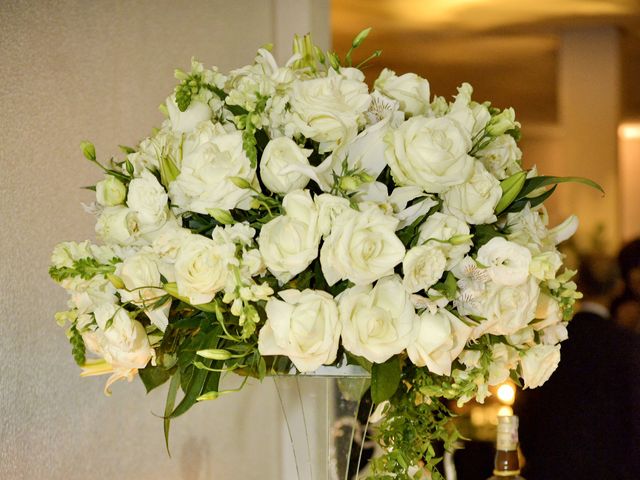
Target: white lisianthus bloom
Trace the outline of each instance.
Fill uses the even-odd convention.
[[[196,305],[210,302],[216,293],[224,289],[227,283],[227,277],[231,274],[229,266],[237,262],[235,255],[235,246],[231,244],[220,244],[200,235],[191,235],[183,240],[175,262],[175,268],[176,282],[179,294],[187,298],[191,304]]]
[[[446,270],[449,270],[462,260],[470,249],[472,244],[469,225],[465,222],[452,215],[436,212],[429,216],[420,227],[418,244],[423,244],[435,239],[443,250],[447,258]]]
[[[487,295],[481,308],[486,321],[476,328],[495,335],[507,335],[512,334],[525,327],[534,319],[540,291],[537,281],[532,277],[524,283],[516,286],[504,286],[493,283],[489,284]]]
[[[517,144],[514,138],[510,135],[505,134],[495,138],[485,147],[477,152],[476,156],[489,172],[500,180],[504,179],[522,170],[521,163],[522,153]]]
[[[296,125],[299,130],[305,137],[310,138],[319,143],[319,153],[335,150],[338,146],[345,144],[357,135],[358,127],[363,121],[363,114],[367,109],[371,100],[364,78],[350,79],[331,69],[326,77],[307,80],[297,80],[292,83],[290,103]]]
[[[429,82],[425,79],[420,77],[414,73],[408,73],[398,76],[391,69],[384,68],[374,83],[374,88],[386,96],[399,102],[401,110],[405,112],[410,116],[425,115],[430,112],[430,87]]]
[[[118,206],[104,208],[97,221],[95,228],[96,233],[105,243],[110,244],[129,245],[135,241],[139,234],[139,227],[135,213],[125,206],[120,205]]]
[[[471,100],[473,89],[471,85],[467,83],[463,83],[458,89],[458,93],[455,97],[455,101],[449,106],[446,116],[457,121],[473,139],[484,129],[491,117],[488,108],[484,105]]]
[[[216,208],[230,210],[235,208],[248,209],[252,195],[252,191],[235,185],[228,177],[238,177],[245,180],[255,188],[257,184],[256,173],[243,149],[242,135],[239,131],[210,137],[209,141],[200,145],[191,152],[185,152],[182,162],[181,171],[175,181],[170,184],[169,195],[173,204],[184,210],[206,214],[208,209]]]
[[[489,375],[487,381],[488,385],[497,385],[506,381],[509,377],[511,370],[516,368],[518,364],[518,354],[517,350],[510,346],[502,343],[498,343],[491,346],[491,352],[492,360],[489,369]]]
[[[531,261],[531,253],[529,249],[518,244],[507,240],[502,237],[494,237],[479,249],[476,259],[478,263],[484,266],[491,279],[499,285],[515,286],[525,283],[529,277],[529,269]]]
[[[502,195],[500,183],[493,175],[486,170],[480,162],[475,162],[474,173],[467,182],[450,188],[442,194],[444,212],[451,214],[471,224],[493,223],[497,220],[494,210]]]
[[[150,345],[144,328],[140,322],[132,319],[124,308],[113,304],[104,304],[95,310],[94,315],[99,329],[94,332],[97,336],[97,354],[102,356],[115,370],[135,370],[144,368],[152,357],[154,352]]]
[[[126,198],[127,190],[124,184],[115,177],[111,175],[107,175],[105,179],[96,184],[96,201],[103,206],[112,206],[121,205]]]
[[[337,218],[345,211],[351,208],[349,201],[345,198],[325,193],[315,197],[315,202],[319,210],[318,227],[322,236],[328,236],[331,230],[331,227]]]
[[[383,363],[392,356],[401,352],[407,347],[414,336],[415,330],[416,314],[409,295],[396,274],[379,280],[374,287],[367,285],[356,286],[348,289],[341,293],[337,299],[342,329],[342,342],[346,350],[355,355],[361,356],[372,362]]]
[[[448,188],[463,183],[469,179],[472,173],[475,159],[467,154],[471,147],[471,137],[456,121],[445,117],[430,118],[422,117],[413,117],[387,135],[386,159],[397,185],[402,186],[416,185],[431,193],[440,193]]]
[[[402,263],[403,267],[403,283],[405,287],[411,294],[422,290],[426,290],[437,282],[444,273],[446,262],[446,257],[440,246],[433,241],[428,244],[414,247],[407,251]]]
[[[169,120],[172,128],[175,132],[182,133],[188,133],[194,130],[200,123],[211,119],[212,113],[210,107],[206,104],[196,100],[192,100],[190,104],[184,112],[180,111],[176,103],[175,94],[167,98],[166,103],[169,116]]]
[[[168,324],[168,317],[171,304],[170,299],[158,306],[155,305],[166,292],[160,288],[154,288],[162,286],[159,264],[159,259],[156,254],[149,252],[139,252],[127,258],[118,266],[116,273],[125,285],[125,289],[119,290],[122,301],[130,301],[144,308],[145,313],[149,318],[152,324],[156,325],[161,331],[165,330]]]
[[[506,225],[509,232],[507,237],[510,241],[527,246],[534,254],[553,247],[553,243],[547,238],[549,235],[547,228],[548,220],[548,215],[543,205],[532,209],[528,203],[521,211],[507,214]]]
[[[93,312],[99,306],[107,303],[114,304],[118,301],[115,287],[106,279],[102,275],[97,275],[89,280],[85,280],[78,277],[63,280],[61,284],[70,294],[70,306],[76,308],[80,314]]]
[[[270,191],[280,194],[285,194],[294,190],[304,188],[307,184],[309,180],[308,176],[294,171],[288,170],[288,167],[301,165],[309,167],[308,157],[313,151],[301,148],[297,143],[287,137],[279,137],[269,141],[262,154],[260,166],[260,175],[263,183]]]
[[[287,194],[283,200],[283,204],[286,214],[275,218],[263,226],[258,239],[259,249],[265,264],[269,270],[281,283],[285,283],[299,273],[305,270],[310,263],[318,256],[318,248],[321,236],[318,226],[318,210],[308,190],[296,190]]]
[[[449,375],[451,371],[451,364],[462,351],[472,329],[457,317],[445,309],[439,309],[435,314],[425,311],[419,318],[417,322],[417,333],[415,339],[407,346],[407,352],[412,362],[417,366],[422,367],[426,366],[430,371],[438,375]]]
[[[537,345],[532,347],[524,353],[520,360],[522,373],[522,377],[524,381],[524,388],[535,388],[544,384],[556,369],[560,360],[560,345]]]
[[[301,373],[315,370],[323,364],[329,364],[335,361],[341,330],[336,302],[328,292],[307,289],[302,291],[290,289],[281,291],[277,294],[283,299],[270,298],[265,308],[267,319],[259,334],[258,348],[261,355],[287,355]]]
[[[163,263],[173,265],[175,262],[181,246],[186,239],[192,235],[191,230],[178,226],[176,223],[171,223],[166,224],[160,232],[155,236],[151,245],[152,250],[160,259]],[[170,281],[174,281],[171,277]]]
[[[320,253],[322,271],[328,284],[332,285],[342,279],[347,279],[358,285],[365,285],[385,276],[392,274],[395,266],[402,261],[405,253],[405,248],[402,242],[395,234],[398,220],[383,213],[378,208],[371,208],[361,212],[351,209],[345,211],[337,218],[332,226],[331,233],[325,240]]]
[[[558,270],[562,265],[562,256],[558,251],[555,250],[551,251],[546,251],[532,257],[529,269],[530,273],[536,278],[541,281],[554,279]]]
[[[136,215],[142,233],[146,233],[157,230],[165,224],[167,220],[169,212],[168,205],[168,196],[165,190],[154,175],[149,171],[143,171],[140,177],[132,179],[129,185],[127,199],[127,205]]]

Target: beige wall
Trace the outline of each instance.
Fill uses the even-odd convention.
[[[116,153],[118,143],[133,145],[162,120],[157,108],[174,85],[172,74],[174,67],[188,68],[191,55],[226,70],[250,62],[257,47],[275,39],[274,24],[296,22],[282,1],[93,1],[4,1],[0,5],[0,88],[2,103],[0,138],[0,412],[0,479],[226,479],[280,479],[280,412],[272,382],[252,386],[241,393],[195,407],[187,416],[174,422],[172,434],[173,458],[169,460],[164,452],[161,420],[153,416],[162,412],[164,391],[146,397],[141,383],[115,385],[111,399],[102,395],[103,378],[80,379],[63,332],[53,321],[54,311],[65,308],[66,296],[47,276],[48,257],[55,243],[65,240],[82,240],[93,236],[93,219],[83,212],[79,202],[91,202],[91,195],[78,187],[95,183],[101,175],[80,156],[78,145],[83,138],[94,141],[101,159]],[[315,37],[328,38],[328,1],[310,13],[304,9],[295,13],[320,30]]]

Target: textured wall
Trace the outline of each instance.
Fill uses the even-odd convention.
[[[162,120],[157,108],[174,86],[173,67],[188,68],[191,55],[227,70],[251,61],[256,47],[272,40],[281,1],[222,1],[25,1],[4,0],[0,5],[0,311],[0,478],[5,479],[227,479],[280,479],[280,409],[271,380],[251,386],[242,393],[197,406],[188,415],[175,421],[172,428],[173,458],[169,460],[164,452],[161,420],[153,416],[162,412],[164,391],[146,396],[140,382],[116,384],[111,399],[102,395],[103,378],[80,379],[65,337],[52,318],[55,311],[65,308],[65,293],[46,276],[50,250],[59,241],[93,238],[93,219],[82,211],[80,202],[91,202],[91,194],[78,187],[95,183],[100,177],[98,171],[82,158],[77,144],[84,138],[94,141],[100,158],[117,153],[117,143],[133,145]]]

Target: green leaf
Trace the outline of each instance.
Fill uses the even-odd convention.
[[[124,153],[127,154],[135,153],[136,151],[134,148],[123,145],[119,145],[120,150]]]
[[[511,204],[505,211],[507,213],[512,213],[520,211],[525,208],[526,204],[529,203],[530,207],[534,207],[544,202],[547,198],[551,196],[556,189],[558,185],[554,185],[554,186],[542,194],[538,196],[530,198],[523,198]]]
[[[159,386],[165,383],[172,376],[165,368],[149,364],[145,368],[138,371],[140,378],[144,385],[147,392],[148,393]]]
[[[170,426],[171,419],[170,415],[173,410],[175,404],[175,400],[177,395],[178,388],[180,384],[180,372],[178,369],[171,378],[171,380],[167,395],[165,406],[164,419],[164,428],[165,444],[167,452],[171,457],[169,444],[169,440]]]
[[[569,182],[576,183],[581,183],[596,189],[603,193],[605,193],[602,187],[597,183],[589,179],[582,177],[566,177],[544,176],[538,176],[527,179],[524,186],[518,195],[516,199],[524,198],[535,190],[546,186]]]
[[[381,364],[373,363],[371,373],[371,393],[373,402],[377,404],[389,399],[397,391],[401,378],[401,367],[399,357],[396,355]]]
[[[499,236],[505,236],[497,230],[491,225],[481,224],[475,226],[474,231],[474,248],[477,249],[489,242],[493,238]]]

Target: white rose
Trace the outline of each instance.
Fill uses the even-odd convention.
[[[320,253],[322,271],[328,284],[332,285],[342,279],[347,279],[358,285],[364,285],[372,282],[384,276],[392,274],[395,266],[402,261],[405,253],[405,248],[402,242],[395,234],[395,230],[398,223],[397,219],[386,215],[377,209],[373,208],[361,212],[351,209],[347,210],[335,220],[330,234],[325,240]]]
[[[480,329],[484,328],[485,332],[497,335],[508,335],[516,332],[530,323],[534,318],[540,290],[536,280],[531,278],[526,282],[517,286],[503,286],[495,284],[490,284],[484,304],[482,305],[483,315],[487,320],[480,325]]]
[[[542,344],[549,345],[556,345],[565,340],[568,339],[568,331],[566,322],[562,322],[553,324],[546,327],[540,331],[540,339]]]
[[[358,286],[347,289],[338,298],[338,305],[342,327],[342,342],[346,350],[355,355],[361,356],[372,362],[383,363],[392,356],[401,352],[406,348],[414,336],[415,330],[416,314],[409,295],[404,288],[398,276],[394,275],[379,280],[375,286],[367,285]]]
[[[329,364],[335,361],[341,332],[337,306],[332,296],[326,292],[307,289],[303,291],[293,290],[284,290],[279,292],[280,300],[273,298],[269,299],[266,306],[267,321],[260,331],[258,346],[261,355],[287,355],[301,373],[315,370],[323,364]]]
[[[151,247],[153,252],[158,255],[162,262],[166,264],[174,264],[181,246],[188,236],[189,238],[192,234],[191,230],[178,226],[174,223],[167,223],[158,234],[154,238]],[[173,279],[168,280],[173,281]]]
[[[358,79],[348,79],[331,69],[326,77],[295,81],[292,85],[290,104],[297,126],[305,137],[310,138],[319,143],[319,152],[323,153],[333,150],[356,136],[359,124],[363,122],[363,114],[367,109],[371,100],[366,83]]]
[[[169,212],[167,201],[168,201],[168,196],[164,188],[158,181],[156,177],[149,171],[143,171],[141,176],[132,180],[129,185],[129,189],[127,197],[127,204],[130,209],[135,212],[140,227],[143,233],[149,232],[157,230],[165,224],[167,220]]]
[[[192,100],[190,104],[184,112],[180,111],[176,103],[175,94],[167,98],[166,103],[169,115],[169,120],[174,131],[181,133],[188,133],[195,129],[197,125],[204,121],[211,120],[212,112],[208,105],[196,100]]]
[[[99,204],[105,206],[114,206],[122,204],[126,197],[127,191],[125,185],[118,179],[111,175],[107,175],[105,179],[96,184],[96,199]]]
[[[474,173],[467,182],[450,188],[442,194],[444,211],[453,215],[471,224],[493,223],[497,220],[494,211],[502,195],[500,183],[493,175],[486,170],[480,162],[475,162]]]
[[[244,151],[241,132],[234,132],[212,136],[209,141],[198,146],[192,152],[185,152],[180,173],[176,179],[169,187],[169,195],[173,204],[185,210],[206,214],[208,209],[216,208],[230,210],[235,208],[248,209],[253,192],[249,189],[239,188],[228,177],[238,177],[245,180],[255,188],[257,184],[256,173]]]
[[[478,263],[486,267],[486,271],[490,277],[496,284],[501,285],[516,286],[524,283],[529,277],[529,268],[531,261],[531,254],[530,250],[516,243],[509,241],[502,237],[494,237],[479,249],[476,259]]]
[[[422,367],[426,366],[432,372],[438,375],[449,375],[451,371],[451,364],[462,351],[472,329],[454,315],[445,309],[440,309],[434,314],[426,311],[419,318],[417,322],[417,333],[413,341],[407,348],[407,352],[412,362],[417,366]]]
[[[475,160],[467,153],[471,147],[471,138],[456,121],[443,117],[433,118],[413,117],[387,135],[386,159],[397,185],[402,186],[416,185],[431,193],[439,193],[451,187],[465,182],[472,174]]]
[[[430,112],[430,87],[429,82],[425,79],[420,77],[414,73],[409,73],[398,76],[391,70],[385,68],[380,74],[374,85],[375,89],[388,97],[398,101],[401,109],[410,116],[424,115]]]
[[[522,170],[521,164],[522,152],[518,147],[514,138],[510,135],[505,134],[495,138],[484,148],[478,151],[476,155],[488,171],[500,180],[502,180]]]
[[[324,236],[329,235],[332,226],[336,219],[345,211],[351,208],[349,201],[345,197],[340,197],[325,193],[315,197],[315,202],[318,208],[319,213],[318,226],[320,233]]]
[[[219,244],[209,239],[199,235],[192,235],[184,239],[177,256],[175,266],[176,283],[178,288],[178,293],[188,299],[190,303],[196,305],[210,302],[217,292],[221,291],[226,285],[231,263],[235,262],[235,246],[231,244]]]
[[[143,325],[139,322],[132,319],[124,308],[111,304],[104,304],[94,312],[99,329],[94,332],[97,337],[93,343],[94,349],[97,342],[97,354],[101,355],[115,370],[135,370],[144,368],[152,357],[154,352],[150,345]]]
[[[280,194],[285,194],[293,190],[305,188],[309,180],[308,176],[302,174],[295,171],[288,170],[288,167],[300,165],[308,167],[309,163],[307,159],[313,150],[303,149],[298,146],[296,142],[286,137],[280,137],[275,139],[270,140],[265,148],[261,158],[260,169],[260,175],[263,183],[270,191]]]
[[[433,242],[428,244],[411,248],[406,254],[402,262],[403,268],[403,283],[405,287],[409,292],[414,293],[422,290],[426,290],[438,281],[443,274],[445,269],[446,261],[445,255],[440,247]]]
[[[465,222],[451,215],[437,212],[429,216],[420,227],[419,232],[419,243],[423,244],[433,240],[437,240],[447,258],[446,270],[450,270],[463,259],[466,254],[470,249],[472,244],[469,225]]]
[[[536,345],[527,350],[520,360],[522,372],[522,377],[524,381],[524,388],[535,388],[544,384],[556,369],[560,360],[560,345]]]
[[[166,292],[159,288],[152,288],[162,286],[158,257],[153,253],[138,252],[124,260],[122,264],[118,264],[117,274],[122,280],[126,288],[119,291],[123,301],[130,301],[142,307],[152,323],[158,327],[161,331],[165,330],[168,324],[168,316],[172,300],[168,300],[161,305],[155,305]]]
[[[563,320],[562,313],[560,306],[557,301],[546,293],[541,293],[539,296],[535,314],[536,321],[531,325],[537,330],[541,330],[549,326],[557,324]]]
[[[321,236],[317,226],[318,220],[318,210],[308,190],[297,190],[287,194],[284,199],[283,204],[286,214],[275,218],[262,227],[258,240],[261,255],[268,269],[281,283],[285,283],[302,271],[318,256],[318,248]]]
[[[139,232],[139,227],[135,213],[125,206],[115,206],[113,207],[107,207],[103,210],[96,223],[95,230],[99,237],[106,243],[113,243],[123,245],[128,245],[134,242]]]

